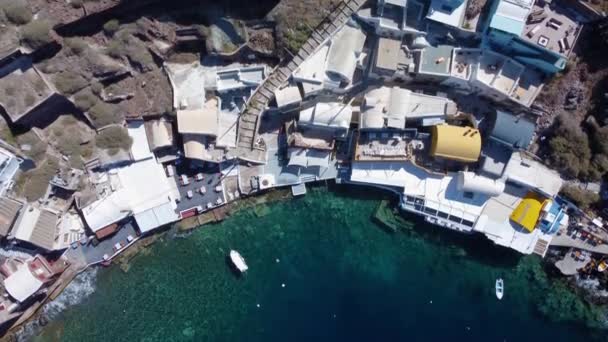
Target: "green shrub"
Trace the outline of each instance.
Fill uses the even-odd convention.
[[[78,124],[79,121],[72,115],[64,115],[59,118],[59,122],[62,126],[66,127],[71,126]]]
[[[16,138],[12,131],[11,131],[10,127],[6,126],[1,126],[0,131],[0,139],[4,140],[6,142],[12,145],[16,145],[17,143]]]
[[[582,136],[574,135],[571,139],[561,136],[556,136],[551,139],[549,143],[550,151],[550,160],[553,165],[568,176],[575,178],[584,176],[586,174],[589,164],[589,159],[591,154],[587,142],[586,136]]]
[[[608,137],[608,126],[599,126],[595,120],[588,120],[590,128],[590,134],[592,146],[594,152],[599,153],[608,154],[608,139],[605,138]]]
[[[559,116],[556,122],[554,131],[554,135],[550,140],[548,145],[549,153],[549,160],[553,166],[557,168],[569,177],[577,178],[578,177],[586,177],[588,170],[591,157],[591,150],[589,146],[589,140],[587,135],[576,122],[564,116]]]
[[[593,192],[579,188],[578,186],[570,185],[566,185],[561,189],[560,193],[582,209],[587,209],[591,205],[599,201],[599,195]]]
[[[56,73],[60,71],[58,65],[55,64],[54,61],[48,59],[38,64],[38,70],[42,71],[44,73],[48,74],[52,74]]]
[[[94,147],[92,143],[88,142],[88,143],[81,145],[81,156],[86,159],[88,159],[93,155]]]
[[[7,19],[14,24],[19,25],[23,25],[29,23],[33,17],[31,12],[24,2],[12,0],[12,3],[7,4],[3,10],[5,14]]]
[[[74,8],[81,8],[83,5],[83,0],[71,0],[70,3],[70,5]]]
[[[112,19],[104,24],[103,27],[104,33],[109,36],[113,36],[120,28],[120,24],[118,20],[114,19]]]
[[[303,24],[297,24],[294,29],[291,29],[287,31],[284,38],[286,47],[294,54],[298,52],[301,47],[306,41],[311,33],[311,29],[307,26]]]
[[[85,39],[79,38],[68,38],[64,40],[65,44],[73,55],[81,55],[87,48],[88,47],[86,41],[83,40]]]
[[[64,133],[65,129],[64,127],[54,127],[51,131],[52,135],[56,138],[59,138],[63,136],[65,132]]]
[[[599,181],[607,174],[608,170],[608,155],[601,153],[595,154],[591,160],[587,174],[587,178],[592,181]]]
[[[99,95],[103,89],[103,85],[99,82],[95,82],[91,84],[91,90],[94,94]]]
[[[117,34],[115,38],[109,43],[106,49],[106,53],[111,57],[118,59],[123,57],[127,57],[129,61],[134,67],[140,71],[148,71],[152,69],[155,64],[153,57],[144,43],[137,39],[130,36],[130,32],[127,30],[123,30]]]
[[[46,154],[47,144],[40,139],[32,130],[27,132],[16,137],[17,142],[20,147],[24,145],[29,145],[30,149],[26,151],[23,151],[26,155],[37,162],[43,160]]]
[[[36,20],[31,22],[23,27],[22,32],[22,39],[24,44],[33,49],[37,49],[53,41],[50,35],[51,25],[46,21],[40,20]]]
[[[125,44],[119,40],[112,40],[108,45],[106,49],[106,52],[110,57],[117,58],[117,59],[123,57],[126,53],[126,51]]]
[[[111,124],[115,124],[120,123],[124,121],[123,115],[114,110],[111,106],[104,102],[100,101],[93,106],[89,109],[88,113],[90,117],[93,122],[94,126],[100,128]]]
[[[71,158],[76,158],[80,156],[81,150],[80,141],[72,136],[68,135],[63,135],[58,138],[56,145],[56,147],[60,153]]]
[[[108,150],[112,152],[112,150],[121,149],[126,151],[130,149],[132,144],[132,139],[125,128],[113,126],[108,128],[101,131],[96,137],[95,142],[97,147]],[[118,152],[116,152],[110,154],[115,154]]]
[[[16,91],[16,88],[13,86],[9,85],[5,87],[4,91],[7,96],[14,96]]]
[[[132,45],[128,48],[127,53],[129,60],[138,70],[143,71],[148,71],[152,69],[155,63],[153,58],[147,47],[143,43],[139,42]]]
[[[116,95],[122,93],[122,87],[115,83],[112,84],[105,88],[105,93],[111,96]]]
[[[91,108],[98,102],[98,98],[93,94],[89,91],[84,91],[74,96],[74,103],[76,107],[80,110],[84,112],[89,110]]]
[[[44,196],[49,185],[49,182],[55,174],[59,167],[58,161],[53,158],[47,158],[47,160],[34,170],[29,171],[25,174],[26,178],[23,190],[23,194],[29,202],[35,201]]]
[[[70,71],[66,71],[58,74],[54,77],[55,84],[58,90],[62,93],[67,95],[71,95],[75,93],[86,86],[89,83],[80,75]]]
[[[106,150],[109,155],[112,156],[116,155],[120,150],[119,148],[110,148]]]

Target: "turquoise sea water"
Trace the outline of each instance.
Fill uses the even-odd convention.
[[[586,326],[598,324],[599,313],[580,301],[558,281],[547,276],[538,257],[521,257],[480,238],[459,235],[415,221],[415,228],[389,233],[374,223],[371,218],[379,199],[385,195],[366,190],[346,190],[339,188],[332,191],[317,189],[309,192],[305,197],[270,205],[267,210],[244,210],[220,224],[204,227],[183,238],[166,237],[133,261],[127,274],[117,267],[99,270],[95,292],[80,303],[63,311],[36,339],[42,341],[419,341],[579,341],[606,340],[607,332]],[[226,259],[229,249],[238,249],[251,267],[246,276],[238,278],[229,269]],[[497,277],[505,278],[505,298],[500,302],[494,297],[494,282]]]

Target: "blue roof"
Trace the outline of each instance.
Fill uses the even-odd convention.
[[[504,16],[502,16],[497,14],[492,17],[492,19],[490,23],[490,27],[496,29],[518,36],[521,34],[525,27],[525,23],[520,20],[518,20]]]
[[[516,116],[510,113],[497,110],[496,113],[496,118],[490,136],[490,138],[513,148],[518,148],[525,149],[529,146],[533,136],[535,128],[535,124],[532,122],[522,117]]]
[[[545,217],[539,221],[539,228],[545,233],[549,234],[553,234],[558,231],[560,226],[560,222],[564,216],[565,212],[559,204],[553,201],[549,209],[549,213],[553,218],[553,220],[549,220]]]

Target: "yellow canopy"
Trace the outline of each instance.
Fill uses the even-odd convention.
[[[438,125],[432,127],[432,140],[430,152],[432,156],[464,162],[476,162],[479,157],[481,149],[481,136],[479,130],[469,127],[465,127],[446,125]]]
[[[543,205],[546,199],[534,192],[528,192],[526,195],[512,213],[510,219],[517,224],[523,227],[530,232],[534,230],[540,216]]]

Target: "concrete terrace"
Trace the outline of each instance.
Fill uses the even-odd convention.
[[[516,86],[511,95],[516,101],[527,105],[531,105],[534,100],[541,90],[543,86],[543,76],[538,72],[534,70],[526,69],[525,72],[520,75],[519,81]]]
[[[477,63],[481,54],[480,50],[469,50],[453,49],[453,60],[452,64],[451,75],[459,78],[465,80],[469,80],[472,74],[473,68]]]
[[[525,40],[538,45],[563,56],[568,57],[575,45],[582,28],[578,19],[579,15],[568,9],[558,1],[553,2],[540,7],[538,2],[534,4],[526,22],[524,29],[520,37]]]
[[[78,255],[80,253],[88,265],[99,263],[104,261],[104,255],[111,259],[118,254],[126,249],[131,244],[135,242],[139,237],[132,219],[121,226],[116,233],[101,241],[96,245],[89,243],[82,245],[79,244],[77,248],[69,250],[68,254]],[[119,249],[115,248],[117,244],[123,246]]]
[[[454,49],[452,46],[444,45],[440,45],[435,47],[431,46],[426,48],[420,52],[421,56],[418,64],[419,72],[438,75],[446,75],[450,73],[450,64],[452,53]]]
[[[513,59],[506,56],[489,50],[461,48],[455,48],[452,55],[452,64],[450,72],[450,76],[454,79],[465,81],[469,81],[473,84],[477,83],[474,89],[479,90],[480,84],[491,90],[490,94],[496,99],[510,99],[524,106],[529,107],[540,92],[542,88],[544,78],[538,71],[526,67]],[[481,93],[486,94],[487,90]],[[497,96],[497,92],[502,95]]]
[[[188,162],[182,162],[176,168],[174,180],[178,186],[177,188],[179,192],[180,199],[178,203],[176,211],[183,217],[189,215],[189,211],[200,212],[216,207],[225,203],[224,188],[221,174],[217,168],[209,168],[189,167]],[[189,180],[186,185],[182,180],[183,176]],[[201,175],[203,179],[197,181],[197,175]],[[215,191],[219,185],[221,191]],[[204,188],[204,192],[200,191]],[[196,207],[200,207],[199,211]]]

